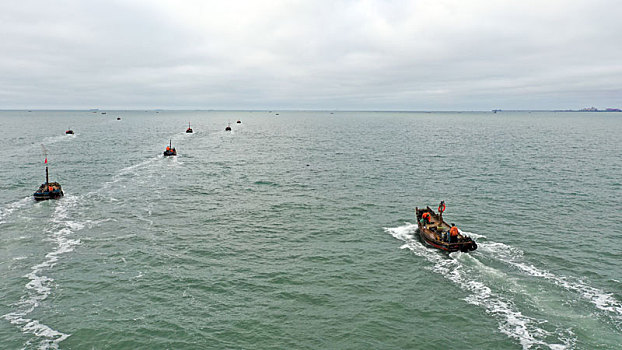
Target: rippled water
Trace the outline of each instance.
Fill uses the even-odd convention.
[[[617,349],[622,339],[622,175],[622,115],[615,113],[451,113],[319,112],[110,111],[106,114],[74,111],[0,111],[5,150],[0,159],[0,339],[5,349],[121,349],[154,348],[187,349],[448,349]],[[479,242],[477,252],[448,254],[424,247],[417,238],[413,207],[438,204],[441,199],[447,202],[445,217]],[[51,179],[64,185],[64,199],[35,203],[30,196],[45,178],[40,143],[47,147]],[[170,138],[180,156],[166,159],[161,154]],[[190,120],[195,134],[183,133]],[[75,136],[62,134],[70,126]],[[233,132],[223,131],[230,121]]]

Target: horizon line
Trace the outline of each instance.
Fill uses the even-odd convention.
[[[480,110],[476,109],[472,110],[430,110],[382,109],[295,109],[291,108],[277,109],[214,109],[210,108],[206,109],[200,108],[115,108],[108,109],[94,108],[87,109],[83,108],[0,108],[0,111],[25,111],[29,112],[34,111],[82,111],[87,112],[126,111],[130,112],[141,111],[147,112],[154,111],[203,111],[207,112],[211,111],[222,112],[267,112],[278,111],[301,112],[374,112],[419,113],[478,112],[576,112],[621,112],[618,108],[608,108],[604,109],[591,110],[581,109],[496,109]]]

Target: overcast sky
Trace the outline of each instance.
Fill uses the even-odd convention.
[[[544,109],[595,107],[622,107],[622,1],[616,0],[350,0],[247,0],[203,1],[169,0],[85,1],[7,0],[0,1],[0,109],[73,108],[133,109],[158,108],[185,109],[326,109],[349,110],[447,110]]]

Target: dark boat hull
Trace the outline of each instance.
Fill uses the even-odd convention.
[[[37,201],[47,200],[52,199],[58,199],[64,196],[64,193],[61,191],[54,191],[50,192],[46,191],[47,192],[36,192],[33,194],[33,198]]]
[[[429,246],[442,250],[449,252],[455,252],[460,251],[465,252],[472,251],[477,249],[477,244],[471,241],[467,243],[463,242],[459,243],[448,243],[444,241],[435,239],[431,239],[424,234],[422,234],[421,228],[419,231],[419,235],[422,241]]]
[[[33,198],[37,201],[47,200],[52,199],[56,199],[60,198],[64,196],[61,185],[57,182],[48,182],[50,183],[45,183],[41,185],[37,191],[33,194]],[[51,191],[49,190],[50,186],[52,189]]]

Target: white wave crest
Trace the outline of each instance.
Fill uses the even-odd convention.
[[[484,235],[479,234],[471,232],[465,231],[463,231],[459,229],[460,234],[476,239],[486,238],[486,236]]]

